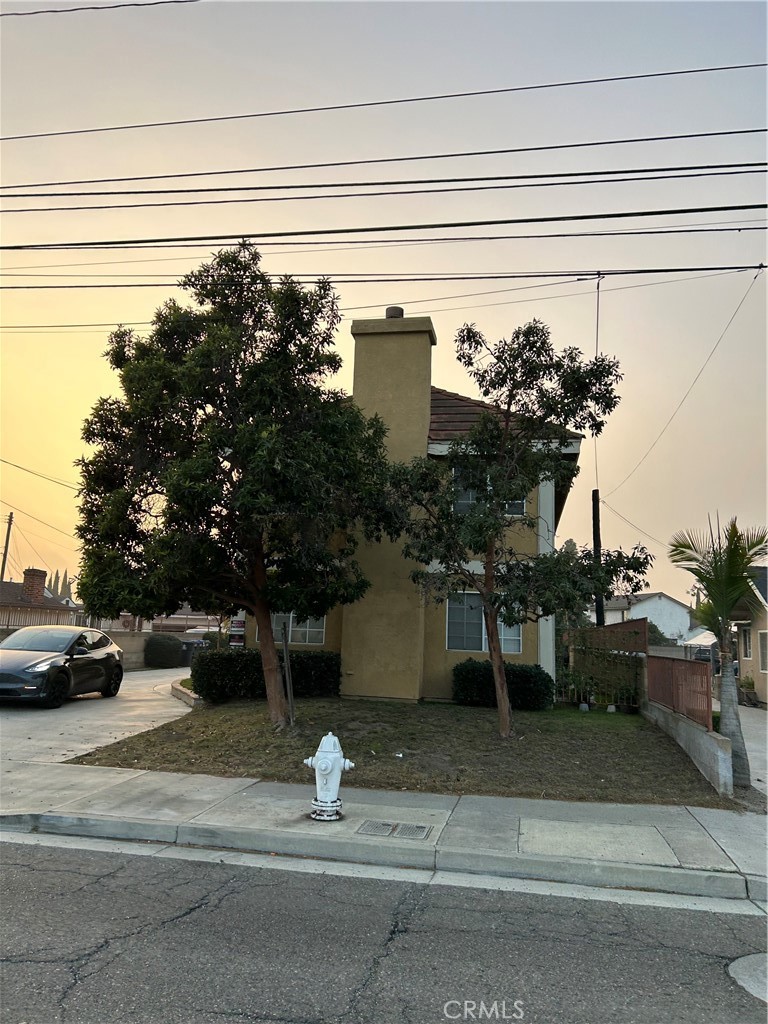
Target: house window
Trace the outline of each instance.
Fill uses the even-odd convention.
[[[488,651],[488,643],[480,597],[474,593],[466,592],[449,597],[447,604],[447,638],[446,645],[448,650]],[[522,653],[522,628],[520,624],[510,627],[499,620],[498,624],[501,649],[503,653]]]
[[[281,642],[283,625],[286,626],[289,642],[295,644],[323,645],[324,641],[325,617],[308,619],[302,622],[297,621],[295,613],[274,613],[271,617],[273,633],[276,642]]]
[[[741,630],[742,648],[742,660],[752,660],[752,644],[751,629],[748,627]]]
[[[454,470],[454,479],[457,485],[457,494],[454,504],[454,511],[459,514],[465,514],[469,512],[473,505],[477,503],[482,492],[474,488],[461,488],[461,474]],[[504,503],[504,513],[511,517],[520,517],[525,515],[525,498]]]
[[[759,655],[759,670],[762,672],[768,672],[768,631],[761,631],[758,633]]]

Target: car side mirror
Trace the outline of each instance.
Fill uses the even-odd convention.
[[[88,649],[82,646],[76,646],[74,650],[74,656],[79,656],[88,655],[89,653]]]

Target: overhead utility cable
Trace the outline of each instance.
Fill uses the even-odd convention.
[[[274,196],[240,196],[236,198],[219,198],[154,202],[118,203],[6,209],[0,211],[6,214],[48,212],[63,212],[155,208],[185,207],[189,206],[309,201],[316,200],[363,199],[375,197],[392,197],[408,195],[429,196],[449,193],[531,189],[550,187],[569,187],[585,185],[606,185],[616,183],[675,180],[721,176],[764,174],[766,170],[740,170],[736,171],[712,171],[677,174],[579,180],[495,184],[491,185],[467,185],[425,189],[394,190],[329,194]],[[42,195],[34,198],[47,198]]]
[[[618,518],[650,540],[661,546],[663,550],[668,546],[662,541],[647,532],[632,522],[602,499],[600,503]]]
[[[691,392],[722,341],[764,268],[761,265],[734,312],[685,393],[662,429],[646,452],[633,468],[616,487],[611,490],[605,497],[610,496],[622,487],[634,474],[646,460],[663,436]]]
[[[388,225],[281,231],[207,235],[68,242],[0,245],[0,251],[26,251],[56,248],[66,248],[77,249],[104,246],[115,247],[141,244],[225,241],[233,241],[304,236],[323,236],[366,233],[377,231],[390,232],[521,224],[606,220],[709,213],[717,213],[768,209],[768,203],[703,207],[681,208],[521,218],[508,218],[487,220]]]
[[[533,181],[543,179],[568,178],[579,178],[587,176],[600,176],[648,174],[663,174],[688,171],[709,171],[768,167],[767,161],[739,162],[728,163],[660,166],[587,170],[562,172],[548,172],[507,175],[503,174],[409,179],[381,179],[357,181],[297,183],[274,183],[262,185],[204,186],[185,188],[124,189],[54,192],[26,192],[16,193],[4,191],[1,197],[5,199],[30,198],[38,199],[83,197],[164,195],[313,189],[311,188],[355,188],[387,186],[446,184],[504,181]]]
[[[766,62],[757,63],[687,69],[679,69],[668,71],[524,85],[491,89],[406,97],[390,99],[255,112],[243,114],[235,114],[105,126],[4,136],[0,141],[9,141],[123,131],[128,130],[241,120],[389,106],[484,96],[497,95],[630,81],[645,80],[760,68],[766,67]]]
[[[147,2],[131,2],[106,5],[73,7],[57,9],[38,9],[30,11],[0,13],[0,17],[23,17],[50,14],[66,14],[85,11],[101,11],[125,8],[152,7],[171,4],[180,4],[197,3],[201,0],[147,0]]]
[[[18,513],[26,516],[31,519],[72,539],[78,540],[71,534],[44,521],[16,507],[3,499],[0,499],[0,503],[4,504]]]
[[[738,135],[766,134],[767,128],[754,128],[695,133],[603,140],[487,150],[469,151],[386,157],[248,168],[227,169],[88,179],[24,183],[0,185],[0,191],[24,188],[44,188],[71,185],[99,184],[184,178],[266,173],[281,171],[304,170],[404,162],[427,161],[485,156],[554,151],[633,144],[708,138]]]
[[[485,274],[465,274],[447,275],[443,274],[399,276],[368,276],[348,277],[334,276],[333,284],[376,284],[446,282],[535,279],[559,277],[577,277],[581,279],[592,279],[596,277],[661,274],[688,272],[703,273],[732,272],[764,269],[762,264],[731,266],[684,267],[662,268],[639,268],[601,271],[593,270],[554,272],[528,272],[522,273],[508,272]],[[178,281],[162,282],[73,284],[27,285],[0,285],[0,290],[52,290],[161,288],[178,288],[182,286]],[[300,284],[310,284],[322,275],[296,275],[293,280]]]
[[[69,489],[74,491],[78,491],[78,487],[72,484],[25,467],[11,462],[0,457],[0,461],[4,464],[18,469],[47,481]]]

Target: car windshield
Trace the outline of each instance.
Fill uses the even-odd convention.
[[[40,651],[61,653],[69,647],[75,638],[73,633],[42,628],[29,630],[23,629],[12,634],[0,643],[0,649]]]

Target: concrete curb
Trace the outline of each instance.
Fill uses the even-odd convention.
[[[741,900],[765,898],[766,880],[758,876],[745,876],[738,873],[534,855],[496,853],[474,849],[421,845],[408,841],[382,843],[374,839],[227,826],[180,824],[140,818],[126,819],[97,815],[85,816],[45,813],[17,813],[0,816],[0,828],[10,832],[42,833],[146,841],[191,847],[213,848],[392,867],[433,870],[464,874],[533,879],[603,888],[616,888],[694,896],[716,897]]]
[[[191,707],[195,707],[204,704],[203,698],[182,686],[177,682],[171,682],[171,695]]]

